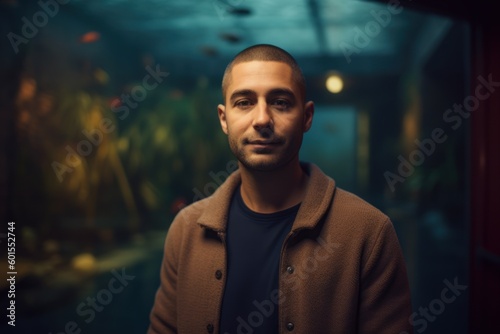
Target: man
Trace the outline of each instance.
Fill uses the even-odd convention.
[[[241,51],[226,68],[222,84],[224,104],[217,107],[220,124],[238,161],[239,169],[229,176],[213,195],[191,205],[180,212],[172,223],[166,239],[164,258],[161,269],[161,282],[151,314],[149,333],[299,333],[309,334],[328,333],[396,333],[413,331],[407,319],[411,313],[410,297],[404,261],[394,229],[388,217],[356,196],[336,187],[335,182],[314,165],[300,162],[298,155],[304,133],[311,127],[314,111],[313,101],[305,102],[305,83],[301,70],[292,56],[282,49],[269,45],[257,45]]]

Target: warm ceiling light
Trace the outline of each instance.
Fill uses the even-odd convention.
[[[330,74],[327,79],[326,82],[326,87],[328,91],[335,94],[340,92],[343,88],[343,81],[341,77],[337,74]]]

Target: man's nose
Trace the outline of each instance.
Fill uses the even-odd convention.
[[[256,130],[258,130],[272,127],[273,120],[272,119],[272,114],[271,114],[267,104],[265,101],[259,101],[255,108],[254,109],[254,114],[253,125]]]

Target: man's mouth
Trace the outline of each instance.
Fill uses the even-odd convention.
[[[256,152],[264,153],[268,153],[272,152],[276,148],[283,143],[283,141],[276,139],[265,139],[259,140],[261,139],[257,140],[248,140],[246,144],[253,150],[256,150]]]
[[[279,141],[275,140],[253,140],[255,141],[250,141],[249,144],[254,145],[260,145],[264,146],[269,145],[276,145],[280,143]]]

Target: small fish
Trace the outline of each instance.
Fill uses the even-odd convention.
[[[82,35],[79,40],[80,43],[91,43],[95,42],[99,40],[101,36],[99,32],[94,31],[90,31]]]

